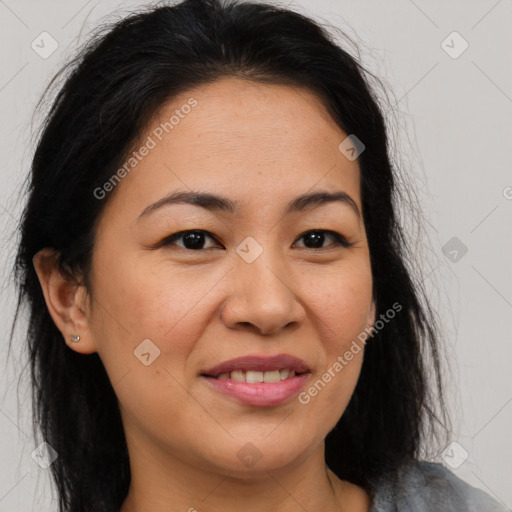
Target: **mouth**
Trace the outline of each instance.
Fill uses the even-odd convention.
[[[227,361],[207,370],[201,371],[200,375],[211,388],[246,405],[257,406],[276,406],[287,401],[301,389],[312,372],[304,361],[293,356],[284,354],[271,357],[257,356],[245,356]]]
[[[234,370],[230,372],[223,372],[216,375],[201,374],[202,376],[220,380],[231,380],[237,382],[242,382],[250,384],[264,383],[274,383],[294,378],[297,375],[302,375],[310,371],[299,371],[287,368],[283,368],[278,370],[263,371],[253,370]]]
[[[306,373],[310,371],[309,367],[303,360],[288,354],[280,354],[272,356],[250,355],[243,356],[226,361],[211,368],[200,371],[202,376],[215,378],[223,380],[231,379],[237,382],[257,383],[266,382],[270,383],[288,379],[300,374]]]

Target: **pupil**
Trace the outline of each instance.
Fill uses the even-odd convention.
[[[183,238],[184,244],[187,248],[192,249],[200,249],[204,243],[204,234],[200,232],[192,232],[187,234]]]
[[[204,233],[200,232],[191,232],[183,236],[184,245],[190,249],[200,249],[204,243]],[[316,248],[323,246],[324,238],[324,234],[321,232],[314,231],[309,233],[305,236],[305,240],[306,244],[312,246]]]
[[[308,240],[313,242],[313,246],[316,247],[322,247],[324,239],[324,234],[320,232],[315,232],[315,231],[306,235],[306,241],[305,239],[306,243]]]

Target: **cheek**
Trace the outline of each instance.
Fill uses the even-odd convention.
[[[131,337],[154,338],[162,342],[166,339],[172,339],[174,348],[179,348],[182,339],[190,339],[194,333],[201,330],[205,304],[209,292],[222,278],[224,272],[220,269],[174,267],[170,264],[160,262],[155,265],[148,265],[147,261],[136,259],[132,260],[120,260],[105,262],[97,267],[97,274],[95,278],[98,284],[96,294],[98,301],[104,304],[108,314],[106,320],[117,330],[121,325],[123,330],[132,334]]]
[[[309,410],[308,414],[318,418],[320,423],[330,430],[334,427],[346,408],[358,381],[364,354],[364,344],[360,335],[364,333],[370,322],[369,316],[372,300],[372,279],[369,265],[362,264],[349,266],[339,269],[324,279],[317,278],[309,281],[309,290],[310,304],[313,310],[313,320],[316,324],[316,329],[321,333],[321,340],[324,353],[324,357],[316,375],[298,398],[300,404]]]
[[[372,301],[372,279],[370,266],[362,262],[357,264],[343,266],[323,275],[318,274],[309,279],[305,293],[308,298],[308,302],[314,314],[313,319],[324,334],[322,338],[325,346],[331,350],[344,350],[345,345],[351,343],[352,339],[362,332],[367,327]]]
[[[169,266],[151,267],[132,261],[104,260],[103,265],[95,267],[95,300],[94,333],[98,346],[98,351],[114,388],[126,421],[136,422],[139,428],[160,430],[163,436],[171,430],[175,432],[186,431],[182,418],[176,411],[189,411],[188,420],[199,417],[202,411],[190,397],[183,385],[187,359],[204,327],[204,322],[208,319],[204,309],[205,296],[219,278],[211,275],[192,277],[192,272],[179,272]],[[137,355],[142,356],[139,347],[144,347],[144,353],[149,353],[150,364],[145,365]],[[143,418],[151,418],[150,425]]]

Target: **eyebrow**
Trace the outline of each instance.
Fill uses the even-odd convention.
[[[138,217],[137,221],[155,211],[167,205],[178,204],[188,204],[195,205],[210,211],[219,211],[232,214],[236,212],[239,207],[239,202],[228,198],[208,193],[185,191],[176,191],[147,206]],[[336,191],[332,192],[320,191],[321,192],[306,193],[299,196],[289,202],[285,210],[285,215],[296,212],[300,212],[322,206],[333,202],[337,202],[349,206],[360,220],[361,216],[360,210],[354,200],[346,193],[342,191]]]

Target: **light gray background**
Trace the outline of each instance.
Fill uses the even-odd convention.
[[[459,443],[450,455],[439,446],[436,458],[463,479],[512,507],[512,381],[511,377],[512,339],[509,322],[512,317],[512,92],[511,54],[512,42],[512,0],[451,1],[401,0],[395,1],[305,0],[291,2],[290,7],[337,26],[362,43],[362,63],[379,75],[394,93],[401,122],[395,138],[397,158],[405,159],[403,172],[416,183],[426,218],[430,248],[418,249],[424,281],[442,323],[448,361],[448,389],[455,430],[452,441]],[[144,2],[0,0],[0,101],[2,120],[0,127],[1,172],[0,211],[2,230],[0,319],[2,326],[1,360],[5,362],[8,337],[14,310],[14,292],[9,276],[16,240],[12,234],[21,210],[17,195],[22,178],[27,174],[33,148],[31,114],[47,82],[104,16],[115,11],[119,15]],[[21,351],[23,342],[19,330],[15,338],[15,354],[2,368],[0,414],[0,511],[57,510],[48,472],[32,461],[31,415],[26,368],[19,392],[21,407],[17,403],[17,382],[26,362]],[[53,54],[44,60],[30,46],[46,30],[60,45]],[[443,253],[442,248],[454,236],[469,249],[466,255]],[[463,41],[451,33],[457,31],[470,47],[455,59],[446,52],[459,53]],[[464,449],[469,454],[464,463],[459,459]]]

